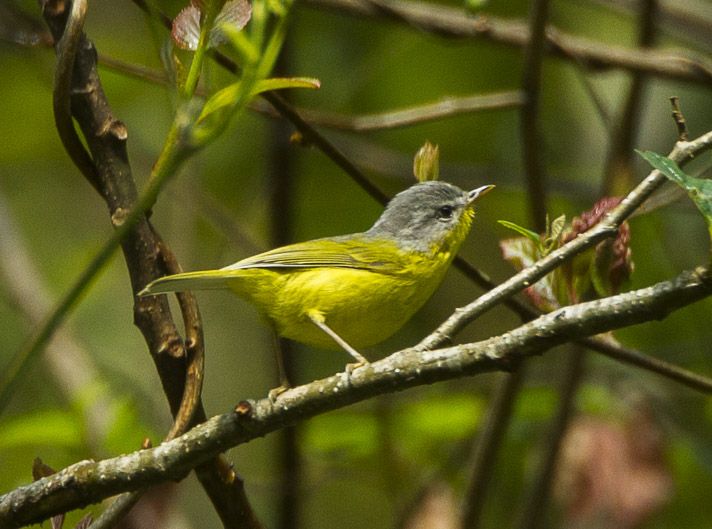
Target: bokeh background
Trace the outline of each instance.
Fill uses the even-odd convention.
[[[454,527],[468,486],[473,455],[494,392],[506,375],[488,374],[384,396],[299,424],[292,458],[299,472],[286,471],[281,432],[229,451],[258,514],[268,527]],[[566,437],[543,527],[570,527],[582,520],[580,527],[707,528],[712,517],[712,402],[703,393],[590,353],[574,401],[573,435]],[[0,257],[0,366],[4,366],[112,231],[105,207],[64,153],[53,125],[51,98],[55,56],[45,42],[37,2],[4,0],[0,12],[0,217],[3,247]],[[382,208],[318,149],[290,141],[292,126],[253,109],[240,115],[219,140],[190,160],[170,183],[153,210],[153,221],[186,270],[220,267],[274,245],[277,237],[293,241],[364,230],[376,219]],[[157,442],[170,425],[169,411],[142,338],[132,323],[132,297],[123,259],[117,255],[75,310],[47,354],[34,364],[0,417],[0,493],[28,482],[34,457],[57,469],[82,459],[107,457],[136,449],[145,435]],[[382,113],[443,99],[516,90],[522,86],[523,49],[484,37],[449,39],[381,15],[363,18],[310,2],[296,2],[279,73],[319,78],[321,90],[289,92],[290,102],[328,117]],[[514,234],[495,222],[502,219],[533,228],[522,158],[520,109],[478,111],[391,130],[353,131],[321,125],[319,130],[389,195],[413,183],[412,156],[427,139],[441,146],[441,178],[469,189],[491,182],[498,188],[480,202],[475,226],[460,254],[499,282],[514,271],[501,257],[498,242]],[[541,76],[538,151],[547,178],[546,208],[551,217],[577,215],[603,195],[608,162],[632,82],[630,70],[591,68],[586,63],[545,54]],[[545,451],[572,348],[562,347],[531,360],[488,485],[481,527],[528,526],[521,517]],[[277,382],[273,335],[250,306],[222,291],[198,294],[205,325],[207,356],[204,402],[209,415],[225,412],[241,399],[263,397]],[[631,220],[634,272],[630,288],[645,286],[710,260],[704,220],[685,198],[649,210]],[[116,116],[128,126],[131,167],[140,186],[146,180],[172,118],[176,99],[170,89],[112,68],[102,68],[102,82]],[[633,147],[668,153],[677,137],[667,98],[678,95],[693,138],[712,126],[712,79],[686,80],[645,76],[633,125]],[[90,1],[86,32],[104,58],[159,70],[169,35],[131,2]],[[711,303],[707,301],[679,311],[664,320],[615,333],[623,344],[710,377]],[[561,31],[606,46],[637,47],[644,1],[550,1],[548,21]],[[654,48],[712,63],[712,4],[703,0],[656,2]],[[418,341],[456,308],[474,299],[482,290],[454,269],[431,301],[398,335],[365,354],[375,359]],[[157,527],[218,527],[219,521],[193,476],[147,501],[158,516]],[[343,353],[295,348],[290,354],[298,384],[341,371],[347,359]],[[466,13],[528,24],[530,1],[438,3]],[[499,307],[470,325],[457,340],[470,341],[494,336],[519,324],[516,316]],[[633,157],[624,170],[608,174],[624,190],[649,173],[644,161]],[[284,521],[283,481],[296,483],[295,512]],[[213,65],[206,72],[207,87],[220,87],[230,78]],[[710,158],[706,154],[689,171],[709,176]],[[184,3],[161,1],[154,4],[173,17]],[[592,516],[586,509],[600,499],[606,515]],[[275,202],[277,187],[287,196]]]

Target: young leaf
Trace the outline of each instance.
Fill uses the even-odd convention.
[[[200,23],[201,11],[195,5],[189,5],[180,11],[177,16],[173,19],[172,26],[171,35],[174,41],[179,48],[193,51],[197,50],[200,36]]]
[[[496,221],[503,226],[516,232],[526,237],[535,243],[540,244],[541,240],[539,234],[509,221],[503,220]]]
[[[636,151],[656,169],[658,169],[661,173],[687,191],[689,196],[706,219],[711,238],[712,236],[712,180],[697,178],[687,174],[679,167],[677,163],[664,156],[651,151],[642,152]]]
[[[320,89],[320,82],[317,78],[303,77],[293,77],[291,78],[271,78],[258,81],[254,86],[250,94],[252,96],[268,91],[292,88],[299,88]]]
[[[220,110],[231,107],[237,103],[241,97],[245,95],[242,90],[242,83],[238,81],[216,92],[206,103],[199,118],[200,122],[210,115]],[[316,89],[320,87],[320,81],[313,78],[299,77],[297,78],[274,78],[262,80],[255,83],[250,92],[250,97],[266,91],[290,88],[307,88]]]
[[[418,150],[414,157],[413,170],[416,181],[420,182],[431,181],[437,181],[439,178],[439,146],[426,141],[424,145]]]
[[[246,0],[228,0],[224,5],[215,20],[215,25],[210,34],[209,43],[209,47],[216,47],[232,38],[226,35],[226,27],[234,31],[238,31],[244,28],[251,18],[252,12],[252,5]]]

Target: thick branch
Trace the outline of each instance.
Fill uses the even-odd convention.
[[[343,373],[289,390],[273,402],[268,399],[240,403],[234,412],[214,417],[180,437],[154,448],[99,462],[84,461],[0,497],[0,529],[16,527],[95,502],[111,495],[172,479],[181,479],[193,468],[225,450],[304,419],[384,393],[398,391],[428,383],[507,368],[524,357],[540,354],[553,347],[572,340],[664,317],[671,312],[712,294],[712,276],[709,269],[701,268],[650,287],[603,299],[563,308],[541,317],[501,336],[479,342],[434,350],[407,349],[356,370],[349,376]]]
[[[321,8],[329,8],[353,15],[375,17],[386,17],[444,37],[470,39],[481,38],[505,45],[522,48],[529,42],[529,30],[525,21],[507,20],[485,15],[471,16],[462,9],[422,2],[407,0],[308,0],[306,5]],[[608,45],[562,32],[549,25],[546,32],[546,53],[577,62],[594,69],[619,68],[674,79],[712,85],[712,65],[701,57],[684,55],[667,52],[641,49],[632,49]]]

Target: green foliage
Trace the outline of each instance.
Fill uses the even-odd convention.
[[[347,412],[332,413],[315,418],[307,423],[304,433],[304,439],[305,447],[308,451],[323,455],[335,455],[351,459],[360,459],[373,456],[377,450],[379,437],[378,432],[378,424],[376,418],[370,415]]]
[[[651,151],[636,151],[652,166],[657,169],[668,178],[686,191],[705,219],[708,227],[710,238],[712,238],[712,180],[708,179],[697,178],[687,174],[672,160],[666,157]]]
[[[627,282],[633,269],[630,246],[630,227],[624,223],[613,241],[607,240],[601,242],[593,248],[584,251],[525,290],[534,304],[542,311],[550,311],[560,307],[599,297],[604,297],[617,293]],[[545,233],[539,235],[534,232],[509,221],[497,221],[502,225],[522,235],[521,237],[499,241],[504,258],[518,270],[531,266],[552,251],[562,246],[600,221],[607,212],[618,204],[618,199],[601,199],[592,209],[575,218],[567,225],[564,214],[550,222],[547,216]]]
[[[0,450],[14,449],[27,446],[37,446],[50,445],[67,449],[77,449],[83,446],[82,427],[82,420],[74,412],[58,409],[48,409],[33,412],[33,414],[20,416],[11,420],[4,421],[0,427]]]

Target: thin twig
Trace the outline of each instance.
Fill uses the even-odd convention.
[[[641,123],[640,114],[644,103],[645,89],[648,76],[640,72],[633,72],[631,82],[619,121],[613,130],[610,139],[608,156],[603,181],[602,196],[616,196],[623,192],[631,186],[634,176],[634,148],[637,142],[638,131]],[[655,25],[658,6],[657,0],[643,0],[641,4],[639,27],[638,45],[640,49],[649,49],[653,47],[655,40]]]
[[[544,452],[528,495],[524,502],[514,526],[520,529],[535,529],[548,526],[544,521],[545,510],[548,505],[551,491],[551,484],[555,474],[556,466],[563,438],[575,409],[575,397],[583,377],[585,366],[586,352],[579,348],[574,348],[566,360],[562,375],[562,383],[558,392],[559,396],[559,405],[544,448]]]
[[[677,128],[678,134],[678,141],[689,141],[689,135],[687,129],[686,121],[680,107],[679,100],[678,96],[671,96],[670,100],[672,108],[672,116]]]
[[[515,108],[522,105],[524,99],[520,91],[506,91],[497,93],[456,97],[451,96],[432,103],[427,103],[401,109],[393,110],[381,113],[350,116],[315,110],[301,108],[297,109],[304,119],[312,124],[330,128],[362,132],[398,128],[465,114],[487,110],[494,110]]]
[[[518,20],[507,20],[487,15],[471,16],[462,9],[412,0],[390,0],[386,2],[379,0],[307,0],[306,6],[318,8],[328,8],[352,15],[387,18],[445,37],[465,39],[481,38],[505,45],[521,48],[530,40],[526,22]],[[571,35],[548,25],[546,32],[547,36],[546,53],[568,60],[576,60],[592,69],[616,68],[642,72],[661,77],[712,85],[712,64],[702,57],[658,51],[631,49],[604,44],[584,38]]]
[[[461,529],[478,529],[482,523],[482,517],[487,500],[489,487],[495,464],[497,452],[503,444],[504,436],[511,419],[515,401],[520,391],[524,376],[525,363],[521,363],[509,373],[504,374],[498,382],[494,396],[490,402],[488,414],[481,432],[474,447],[470,477],[464,496]]]
[[[696,11],[689,9],[694,4],[687,2],[662,2],[658,9],[660,13],[660,23],[662,28],[679,39],[683,39],[694,44],[706,47],[708,49],[712,49],[712,44],[709,37],[712,32],[712,19],[707,10],[707,17],[702,9]],[[625,12],[634,15],[638,12],[640,0],[592,0],[593,2],[607,7],[619,12]]]
[[[310,124],[335,129],[363,132],[404,127],[475,112],[516,108],[522,105],[524,99],[522,93],[516,90],[466,96],[449,96],[432,103],[425,103],[405,108],[372,114],[350,115],[300,107],[293,107]],[[99,56],[101,66],[121,74],[162,86],[171,86],[170,80],[163,72],[156,69],[130,63],[103,54]],[[278,115],[271,105],[254,101],[248,106],[255,111],[274,117]],[[203,95],[203,90],[199,88],[196,93]]]
[[[542,160],[543,148],[540,140],[541,134],[539,128],[539,107],[541,88],[541,77],[542,63],[545,51],[545,33],[548,16],[548,10],[549,0],[534,0],[532,3],[529,28],[530,39],[524,49],[524,61],[522,81],[522,89],[525,95],[524,105],[520,109],[520,129],[522,137],[522,145],[526,186],[529,209],[533,224],[538,232],[543,232],[545,228],[545,221],[547,212],[545,174],[544,164]]]
[[[278,247],[293,242],[294,205],[295,177],[294,149],[289,142],[291,128],[285,120],[273,120],[271,124],[269,165],[267,169],[270,193],[268,207],[270,211],[280,213],[271,216],[270,233],[270,242],[272,247]],[[295,425],[283,429],[280,433],[278,451],[279,496],[275,510],[277,514],[276,528],[281,529],[295,529],[300,526],[301,494],[303,458],[299,443],[299,427]],[[285,339],[279,338],[274,340],[280,368],[280,384],[289,384],[294,383],[297,367],[293,343]],[[277,75],[287,75],[290,52],[289,41],[285,41],[275,67]]]
[[[74,163],[88,181],[99,191],[100,185],[94,162],[76,133],[72,116],[71,101],[72,79],[76,54],[82,39],[82,31],[87,9],[86,0],[74,0],[71,5],[71,9],[66,19],[66,25],[60,38],[55,47],[57,58],[57,65],[55,73],[53,96],[53,105],[55,124],[61,140],[67,152]],[[52,1],[44,5],[44,10],[63,9],[52,5]]]
[[[526,357],[539,354],[576,337],[592,335],[663,318],[672,312],[712,295],[712,275],[708,268],[681,273],[677,278],[634,291],[559,309],[502,335],[479,342],[435,350],[407,349],[348,373],[342,373],[286,391],[274,402],[269,399],[240,402],[234,412],[213,417],[180,437],[154,448],[98,462],[86,461],[77,463],[53,475],[0,496],[0,529],[38,521],[120,492],[136,489],[172,479],[182,479],[192,468],[229,448],[306,419],[380,394],[402,390],[419,385],[507,368]]]

